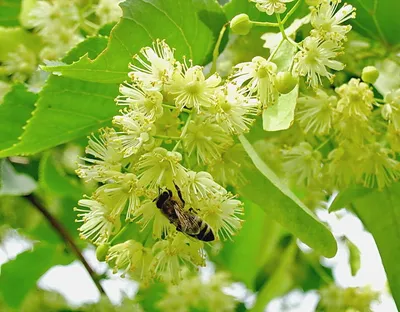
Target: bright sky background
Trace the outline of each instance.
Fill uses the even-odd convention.
[[[393,299],[386,291],[386,278],[376,245],[371,235],[364,230],[362,224],[355,216],[342,210],[335,215],[321,210],[318,214],[321,220],[327,221],[335,235],[344,235],[356,245],[361,250],[361,268],[355,277],[351,276],[348,258],[347,248],[339,242],[339,251],[333,259],[324,259],[324,264],[332,268],[337,283],[343,287],[370,286],[375,290],[382,292],[381,302],[373,305],[373,312],[397,312]],[[77,306],[99,300],[99,294],[97,290],[85,269],[77,260],[76,261],[66,266],[56,266],[50,269],[39,281],[39,286],[46,289],[56,291],[62,294],[70,304]],[[123,279],[109,272],[110,280],[101,282],[110,299],[116,304],[125,296],[133,297],[137,290],[137,285],[127,279]],[[313,312],[318,302],[318,296],[314,291],[304,294],[300,291],[294,291],[287,295],[285,301],[294,307],[284,310],[292,312]],[[10,236],[0,248],[0,265],[13,258],[19,253],[32,247],[30,243],[14,236]],[[239,283],[236,283],[226,291],[251,306],[255,297]],[[91,265],[100,273],[107,270],[107,265],[96,260],[94,249],[89,249],[84,251],[84,255]],[[276,299],[269,304],[266,310],[268,312],[284,312],[283,299]],[[210,267],[202,271],[204,279],[212,273],[214,268]]]

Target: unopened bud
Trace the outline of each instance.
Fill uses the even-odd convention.
[[[238,15],[237,15],[232,19],[230,23],[230,27],[233,33],[239,35],[247,35],[251,29],[252,28],[252,24],[249,19],[249,15],[243,13]]]
[[[382,117],[386,120],[388,120],[390,117],[392,113],[392,108],[390,104],[385,104],[382,108],[381,113]]]
[[[106,243],[98,246],[96,250],[96,257],[98,261],[102,262],[106,260],[106,257],[108,252],[110,248],[110,244]]]
[[[363,68],[361,77],[364,82],[371,83],[371,84],[375,83],[377,79],[379,76],[379,71],[373,66],[368,66]]]
[[[284,94],[286,94],[292,91],[298,83],[298,78],[294,76],[291,72],[278,72],[275,79],[275,86],[279,93]]]

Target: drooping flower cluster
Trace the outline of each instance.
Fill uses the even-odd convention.
[[[236,148],[232,136],[248,131],[254,116],[259,113],[260,105],[250,88],[229,80],[222,84],[220,77],[215,73],[205,77],[203,68],[187,60],[179,61],[175,59],[174,52],[165,41],[156,40],[151,47],[143,48],[130,65],[129,81],[120,85],[120,94],[116,99],[117,104],[123,107],[113,121],[116,130],[108,128],[91,137],[86,151],[88,155],[77,171],[79,176],[88,181],[95,181],[101,184],[91,197],[80,200],[79,216],[81,237],[105,248],[105,259],[116,271],[120,270],[146,282],[154,278],[176,282],[184,265],[193,266],[205,266],[204,241],[230,239],[241,228],[242,203],[221,185],[241,183],[241,175],[234,176],[239,164],[223,160],[226,154]],[[136,229],[137,237],[117,244],[110,243],[128,228]],[[210,174],[215,167],[219,167],[215,177]]]
[[[311,24],[313,28],[309,37],[306,37],[300,44],[300,49],[295,56],[294,70],[298,75],[306,77],[308,84],[314,88],[322,84],[322,77],[326,77],[332,82],[334,75],[328,70],[332,69],[338,71],[344,69],[344,64],[334,59],[343,51],[343,44],[346,39],[346,35],[351,29],[351,25],[341,25],[350,19],[355,17],[355,9],[350,5],[346,4],[337,10],[340,1],[323,0],[319,5],[311,8]]]
[[[198,276],[191,277],[189,276],[183,280],[177,285],[169,285],[165,295],[157,304],[160,310],[168,312],[184,312],[192,309],[197,310],[215,311],[228,312],[235,311],[236,305],[235,299],[223,292],[223,288],[229,286],[230,282],[226,273],[219,272],[212,276],[209,280],[205,282]]]

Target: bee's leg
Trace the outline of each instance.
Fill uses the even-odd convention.
[[[194,213],[192,214],[196,214],[196,212],[193,208],[189,208],[189,212]]]
[[[179,223],[176,227],[176,229],[177,231],[182,232],[182,229],[180,224]]]
[[[185,202],[182,196],[182,194],[180,188],[174,183],[176,182],[173,182],[177,191],[179,197],[183,204],[184,206],[185,204]]]

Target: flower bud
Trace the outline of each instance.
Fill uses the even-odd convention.
[[[96,250],[96,257],[98,261],[102,262],[106,260],[106,256],[110,248],[110,244],[106,243],[98,246]]]
[[[247,35],[252,27],[252,23],[250,22],[249,17],[247,14],[242,13],[242,14],[237,15],[232,19],[230,23],[230,27],[233,33],[239,35]]]
[[[386,120],[389,120],[391,115],[392,115],[392,108],[390,104],[385,104],[382,109],[381,112],[382,117]]]
[[[379,76],[379,71],[373,66],[368,66],[363,68],[361,77],[364,82],[371,83],[371,84],[375,83],[377,79]]]
[[[298,78],[294,76],[293,76],[291,72],[278,72],[275,79],[275,86],[279,93],[284,94],[291,92],[298,83]]]

